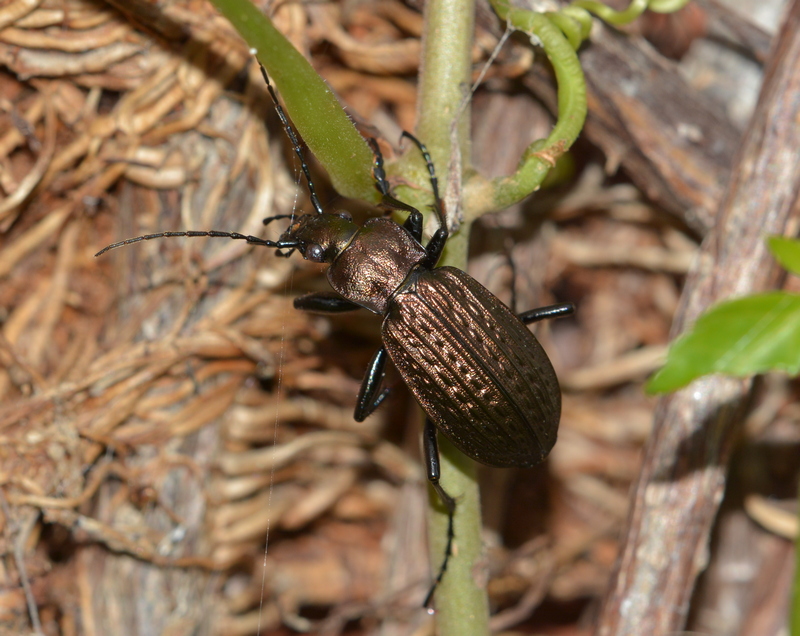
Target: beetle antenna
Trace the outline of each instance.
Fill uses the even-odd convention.
[[[269,247],[278,248],[278,256],[289,257],[300,244],[293,241],[272,241],[249,235],[245,235],[235,232],[230,232],[211,230],[209,231],[184,231],[164,232],[145,235],[124,240],[107,246],[95,254],[95,258],[116,248],[147,240],[176,237],[220,237],[246,241],[251,244]],[[300,161],[301,168],[306,179],[312,205],[318,214],[323,214],[323,210],[318,197],[297,134],[290,124],[285,112],[279,103],[277,95],[269,80],[268,76],[264,67],[260,65],[261,71],[283,127],[291,142],[293,149]],[[276,215],[263,220],[264,226],[277,219],[295,219],[295,213],[287,215]]]
[[[280,104],[276,93],[270,81],[266,71],[263,65],[259,64],[264,79],[275,106],[277,113],[286,133],[290,140],[294,151],[299,159],[301,168],[305,176],[312,204],[315,210],[319,214],[323,214],[323,210],[317,195],[304,154],[296,133],[290,124],[285,112]]]
[[[96,258],[113,249],[141,241],[164,238],[179,237],[219,237],[245,241],[250,244],[276,248],[281,249],[291,249],[298,246],[296,242],[292,241],[273,241],[254,236],[241,234],[236,232],[230,232],[212,230],[208,231],[175,231],[150,234],[127,239],[107,246],[95,254]]]

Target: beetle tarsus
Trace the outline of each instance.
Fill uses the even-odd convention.
[[[389,196],[389,186],[384,168],[384,162],[382,153],[376,139],[369,137],[367,140],[374,154],[373,173],[377,188],[382,195]]]
[[[411,140],[419,149],[425,161],[429,174],[432,189],[434,196],[434,210],[442,226],[446,228],[446,222],[439,192],[438,185],[438,179],[436,175],[434,165],[430,154],[425,145],[416,137],[407,131],[403,131],[402,136]]]
[[[434,594],[444,575],[452,552],[452,545],[454,538],[454,531],[453,527],[454,523],[454,515],[449,513],[448,520],[447,541],[445,551],[445,555],[436,578],[432,584],[424,600],[423,605],[424,608],[429,608]]]
[[[438,182],[431,156],[425,145],[409,132],[403,131],[402,136],[408,138],[417,146],[424,158],[429,175],[434,201],[432,207],[439,222],[439,228],[431,238],[426,247],[427,256],[421,264],[422,268],[433,269],[440,258],[449,237],[449,232],[438,187]],[[421,220],[419,233],[421,238]]]

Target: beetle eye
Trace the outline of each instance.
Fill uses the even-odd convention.
[[[342,210],[337,210],[334,214],[339,217],[347,221],[352,221],[352,216],[348,211]]]
[[[305,254],[304,255],[306,259],[311,261],[320,263],[324,262],[325,250],[318,244],[309,244],[306,248]]]

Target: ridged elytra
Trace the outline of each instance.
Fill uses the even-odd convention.
[[[357,398],[354,417],[361,422],[385,400],[389,390],[381,387],[388,355],[428,417],[422,439],[428,478],[449,512],[448,538],[445,556],[424,605],[428,606],[436,586],[445,573],[452,546],[455,500],[441,487],[437,429],[468,457],[486,465],[500,467],[529,467],[542,461],[555,444],[560,417],[561,396],[557,378],[546,353],[526,325],[543,319],[563,316],[574,312],[572,304],[552,305],[517,315],[474,279],[454,267],[436,267],[449,235],[441,203],[434,166],[425,145],[410,133],[402,133],[417,146],[427,164],[439,227],[426,245],[422,245],[422,213],[391,196],[378,143],[369,139],[375,155],[373,171],[384,211],[407,211],[408,217],[402,226],[387,218],[375,217],[358,227],[347,212],[325,213],[319,201],[297,135],[291,126],[263,67],[262,72],[279,117],[300,161],[315,213],[303,215],[280,215],[264,219],[264,225],[278,219],[292,219],[278,242],[227,231],[184,231],[155,233],[121,241],[103,248],[96,256],[123,245],[164,237],[224,237],[276,249],[279,256],[288,256],[297,249],[306,260],[328,264],[327,277],[334,292],[311,293],[295,299],[295,308],[331,314],[364,308],[383,316],[382,334],[383,344],[370,361]]]

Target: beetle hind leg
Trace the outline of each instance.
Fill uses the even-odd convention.
[[[454,516],[456,504],[455,499],[444,490],[440,484],[440,461],[437,437],[437,431],[432,421],[428,417],[423,433],[423,450],[427,472],[428,480],[440,498],[448,514],[447,540],[444,557],[437,574],[423,603],[423,607],[429,607],[433,596],[446,571],[452,551],[452,546],[454,538]]]

